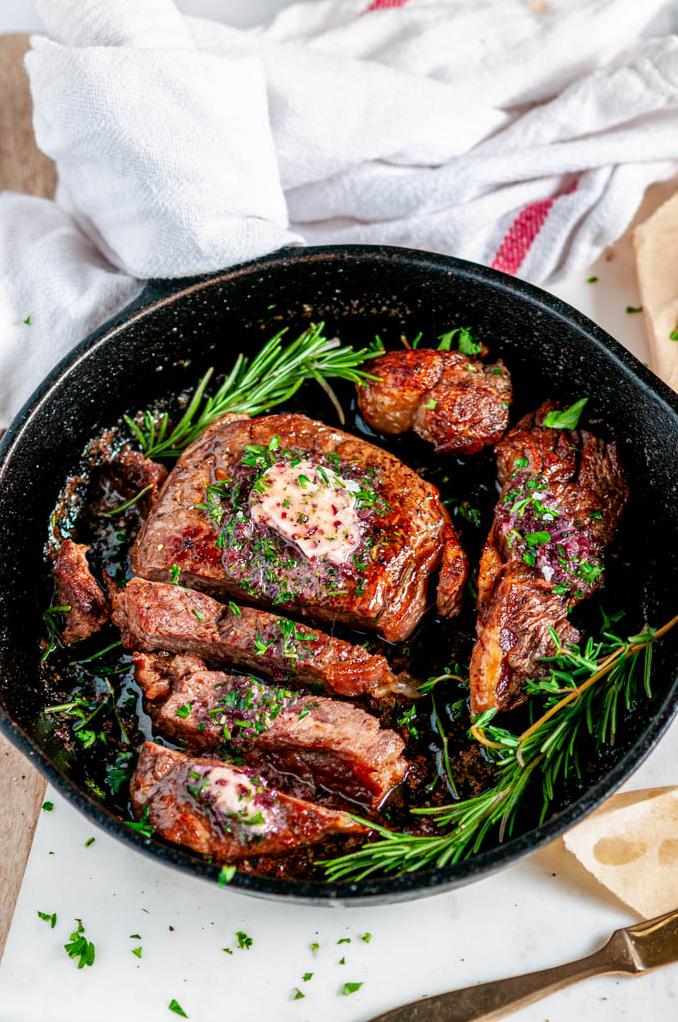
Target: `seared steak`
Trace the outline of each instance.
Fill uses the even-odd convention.
[[[147,697],[146,706],[159,731],[197,751],[208,751],[225,746],[232,752],[240,752],[251,765],[269,765],[284,773],[291,773],[310,786],[320,785],[340,795],[371,806],[380,804],[391,789],[402,781],[408,769],[402,754],[405,742],[395,732],[381,729],[378,720],[355,705],[319,696],[304,696],[279,686],[267,685],[252,677],[228,675],[220,671],[210,671],[198,657],[181,655],[167,658],[157,654],[134,653],[136,676]]]
[[[478,602],[477,639],[470,664],[471,706],[476,713],[494,706],[509,709],[523,701],[525,680],[544,673],[537,659],[553,654],[555,648],[549,629],[555,630],[561,644],[576,643],[579,634],[566,617],[569,609],[602,587],[605,551],[616,532],[629,493],[615,447],[585,431],[552,429],[542,425],[552,406],[549,402],[520,422],[497,447],[499,481],[502,486],[493,524],[483,552],[478,579]]]
[[[168,474],[167,469],[162,465],[147,458],[139,451],[125,446],[109,463],[109,478],[116,491],[126,498],[131,498],[139,492],[150,487],[137,506],[147,513],[157,497],[158,493]]]
[[[425,611],[430,575],[441,564],[444,544],[449,547],[446,564],[454,563],[455,592],[448,586],[443,604],[448,613],[458,610],[466,572],[466,560],[437,489],[390,454],[351,435],[294,413],[219,422],[183,453],[134,544],[131,557],[134,573],[152,581],[168,581],[174,566],[181,570],[182,583],[213,595],[239,598],[265,605],[283,606],[289,611],[378,631],[390,641],[407,639]]]
[[[161,838],[212,857],[217,864],[262,855],[278,855],[301,845],[315,844],[330,834],[362,833],[366,830],[345,813],[332,810],[288,796],[271,788],[250,769],[237,767],[214,758],[196,758],[145,741],[130,787],[131,803],[138,819],[148,809],[147,820]]]
[[[416,695],[416,686],[408,676],[395,676],[385,658],[306,625],[300,625],[262,610],[233,604],[223,605],[205,594],[175,585],[132,579],[113,599],[113,621],[121,630],[123,645],[128,649],[193,653],[209,661],[245,668],[268,677],[284,678],[309,687],[320,688],[345,696],[371,695],[377,697],[390,693]]]
[[[390,351],[370,363],[370,372],[380,379],[357,387],[358,406],[365,421],[374,429],[387,434],[397,434],[412,430],[435,445],[436,451],[461,455],[472,454],[497,441],[507,428],[512,389],[509,373],[500,361],[495,364],[485,364],[478,359],[458,352],[422,348]]]
[[[90,570],[87,558],[88,545],[74,543],[71,539],[65,539],[60,546],[53,569],[56,586],[56,603],[61,606],[69,606],[70,610],[65,613],[65,625],[62,635],[63,643],[70,644],[87,638],[102,627],[108,620],[110,613],[108,601]]]

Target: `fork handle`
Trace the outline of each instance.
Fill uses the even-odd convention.
[[[541,998],[583,979],[612,972],[636,972],[633,964],[617,945],[610,941],[602,949],[584,958],[560,966],[501,980],[489,982],[426,998],[378,1015],[372,1022],[493,1022]]]

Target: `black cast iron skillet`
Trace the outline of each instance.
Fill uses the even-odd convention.
[[[205,279],[149,285],[133,305],[85,340],[52,371],[18,415],[0,444],[0,729],[76,807],[119,840],[188,873],[214,880],[217,869],[185,850],[147,841],[126,827],[53,761],[42,746],[36,725],[43,702],[38,671],[41,603],[36,580],[44,576],[42,553],[48,518],[60,489],[88,440],[127,409],[142,408],[166,393],[191,386],[209,364],[226,367],[238,351],[256,351],[277,314],[294,328],[321,318],[347,342],[365,343],[377,331],[392,336],[424,330],[430,337],[452,324],[470,324],[510,366],[520,407],[534,407],[547,395],[567,403],[588,393],[592,419],[618,440],[636,502],[625,554],[632,564],[634,614],[658,625],[676,612],[678,549],[675,523],[678,489],[678,399],[621,346],[579,313],[535,287],[485,268],[451,258],[397,248],[351,246],[286,250]],[[304,901],[391,902],[445,890],[480,879],[555,838],[601,802],[628,777],[658,741],[674,715],[678,693],[678,647],[670,637],[656,654],[653,701],[638,707],[630,729],[602,772],[593,766],[571,802],[545,823],[457,865],[401,878],[374,878],[358,886],[286,881],[237,874],[231,886],[246,893]]]

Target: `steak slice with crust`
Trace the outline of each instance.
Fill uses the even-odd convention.
[[[90,570],[87,558],[88,545],[79,544],[70,539],[65,539],[61,545],[55,560],[53,570],[56,587],[56,601],[59,606],[67,606],[71,609],[65,613],[65,626],[61,637],[63,644],[70,644],[86,639],[105,625],[109,618],[110,612],[109,602]]]
[[[382,729],[377,719],[356,705],[319,696],[304,696],[282,687],[265,684],[255,678],[208,670],[199,658],[183,655],[166,657],[156,654],[133,653],[137,679],[146,697],[146,708],[161,734],[184,743],[192,750],[204,752],[224,746],[243,755],[249,764],[262,767],[269,765],[284,773],[291,773],[311,787],[321,786],[339,795],[373,807],[381,803],[390,791],[404,779],[409,765],[402,755],[404,742],[396,732]]]
[[[225,763],[215,758],[195,758],[147,741],[143,746],[130,786],[131,805],[138,819],[148,809],[146,818],[158,836],[202,854],[211,856],[217,864],[263,855],[279,855],[300,846],[316,844],[328,835],[365,833],[366,828],[356,822],[346,813],[329,809],[288,796],[270,787],[251,770]]]
[[[224,605],[203,593],[169,584],[133,579],[113,596],[113,622],[120,628],[124,648],[149,652],[160,651],[195,654],[209,661],[248,669],[268,677],[284,678],[304,686],[317,687],[344,696],[370,695],[378,698],[388,693],[416,696],[416,684],[408,675],[395,676],[384,657],[324,633],[308,625],[299,625],[263,610],[232,604]]]
[[[578,633],[567,617],[569,610],[602,586],[605,553],[616,532],[629,494],[614,443],[608,444],[584,430],[561,430],[543,426],[546,415],[555,407],[547,402],[536,412],[523,418],[497,447],[499,481],[502,487],[493,523],[482,555],[478,578],[478,601],[477,638],[470,664],[471,706],[474,714],[495,707],[508,710],[525,700],[525,680],[544,674],[538,658],[553,655],[555,646],[550,629],[557,634],[561,646],[578,642]]]
[[[437,489],[389,453],[354,436],[294,413],[215,422],[179,459],[133,546],[131,560],[134,573],[152,581],[167,581],[176,565],[186,585],[214,595],[287,608],[291,612],[377,631],[392,642],[407,639],[425,611],[431,574],[440,564],[447,545],[446,564],[456,563],[454,592],[447,591],[442,605],[457,612],[466,575],[466,559]]]
[[[435,445],[436,451],[460,455],[472,454],[498,441],[508,426],[509,407],[512,393],[510,376],[502,362],[491,365],[459,352],[422,348],[390,351],[371,362],[369,371],[379,378],[356,387],[358,406],[365,421],[374,429],[387,434],[398,434],[412,430]]]

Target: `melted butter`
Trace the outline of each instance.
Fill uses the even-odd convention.
[[[208,773],[208,779],[205,790],[214,807],[224,816],[233,817],[247,826],[247,833],[254,837],[265,833],[269,824],[268,814],[260,805],[254,805],[257,792],[255,786],[246,775],[227,766],[211,768]],[[248,819],[255,816],[261,818],[260,822],[249,823]]]
[[[309,559],[320,558],[337,565],[345,564],[360,544],[361,527],[356,505],[355,492],[360,488],[357,482],[343,478],[328,468],[320,467],[308,460],[302,460],[296,465],[280,462],[267,469],[260,478],[257,490],[253,490],[250,496],[250,511],[253,522],[268,526],[294,545]]]

